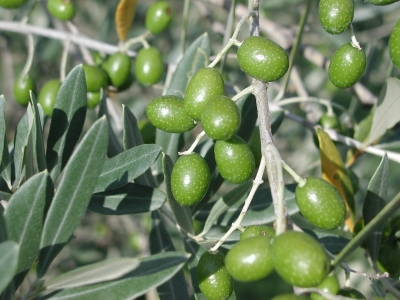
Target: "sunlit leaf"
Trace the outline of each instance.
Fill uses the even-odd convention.
[[[11,281],[16,271],[18,262],[18,251],[19,247],[18,244],[12,241],[6,241],[0,244],[0,295]]]
[[[35,160],[37,171],[40,172],[44,171],[46,169],[45,150],[43,140],[43,120],[44,116],[43,109],[38,106],[35,95],[31,91],[31,100],[28,109],[31,109],[33,116],[33,123],[32,134],[31,138],[32,140],[34,160]]]
[[[11,168],[10,157],[7,142],[6,129],[6,125],[4,116],[5,110],[5,99],[3,95],[0,95],[0,144],[3,144],[0,146],[1,150],[1,156],[0,173],[7,185],[10,190],[12,189],[11,174]]]
[[[126,37],[129,30],[131,26],[135,16],[136,8],[138,1],[139,0],[120,0],[116,10],[115,17],[115,25],[118,36],[120,41],[122,42],[126,40]]]

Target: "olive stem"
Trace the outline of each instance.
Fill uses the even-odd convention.
[[[178,152],[178,155],[187,155],[192,153],[197,145],[198,145],[199,141],[204,137],[206,133],[203,131],[199,134],[198,134],[195,140],[192,144],[190,148],[187,150],[182,152]]]
[[[351,23],[349,27],[348,28],[350,32],[351,38],[351,42],[352,46],[358,49],[359,50],[361,50],[362,49],[360,45],[355,36],[352,23]]]
[[[255,88],[251,85],[249,86],[238,93],[233,97],[232,96],[232,101],[236,102],[237,101],[239,100],[246,95],[253,93],[254,89]]]
[[[280,100],[284,97],[290,78],[291,71],[296,53],[301,43],[301,41],[308,15],[311,8],[312,1],[311,0],[307,0],[306,6],[302,13],[302,14],[299,21],[298,28],[294,42],[292,46],[291,51],[289,57],[289,66],[287,71],[284,77],[282,85],[280,90],[278,94],[272,102],[275,102]]]
[[[191,0],[185,0],[184,4],[183,15],[183,21],[181,33],[180,48],[181,55],[183,55],[185,51],[186,47],[186,40],[188,25],[189,16]]]
[[[29,34],[28,36],[27,34],[28,53],[27,59],[19,79],[21,83],[28,74],[31,68],[34,56],[35,51],[33,35],[31,34]]]
[[[79,48],[85,62],[91,65],[94,65],[94,61],[92,56],[87,48],[81,45],[79,45]],[[76,35],[80,35],[80,33],[78,29],[71,21],[67,21],[66,24],[69,29],[72,33]]]
[[[297,183],[298,183],[299,187],[303,187],[305,184],[306,183],[306,179],[298,175],[284,160],[281,160],[282,166],[293,178]]]
[[[243,207],[240,214],[235,222],[233,223],[232,224],[230,228],[218,242],[208,251],[213,252],[214,252],[218,250],[218,249],[235,230],[243,228],[241,225],[241,223],[246,214],[249,207],[254,196],[254,195],[258,188],[263,182],[262,178],[264,171],[266,165],[264,156],[262,158],[255,179],[253,180],[253,184],[249,194],[246,199]]]
[[[147,31],[146,32],[136,37],[130,39],[123,43],[120,48],[120,51],[124,53],[127,52],[130,47],[134,44],[138,43],[142,43],[143,47],[147,49],[148,48],[150,47],[146,39],[147,35],[148,37],[150,33],[151,32]]]
[[[69,49],[71,44],[70,40],[68,40],[64,43],[64,47],[61,60],[60,69],[60,82],[62,82],[65,80],[66,74],[66,67],[68,56]]]

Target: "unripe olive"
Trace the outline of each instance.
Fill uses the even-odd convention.
[[[391,33],[390,36],[388,45],[390,57],[393,63],[396,67],[400,69],[400,19],[396,24]]]
[[[251,36],[244,40],[238,49],[237,54],[238,61],[242,69],[250,76],[264,82],[274,81],[280,79],[286,72],[288,70],[289,62],[287,54],[281,46],[270,40],[259,36]]]
[[[271,251],[272,262],[276,271],[286,282],[299,287],[314,287],[320,284],[330,271],[330,261],[323,247],[313,238],[307,234],[302,232],[286,231],[286,232],[277,236],[273,241]]]
[[[87,95],[87,107],[89,108],[93,108],[97,106],[101,101],[101,92],[88,92]]]
[[[102,65],[103,70],[107,73],[111,85],[119,89],[124,85],[129,78],[131,71],[131,60],[129,56],[121,52],[117,52],[107,58],[107,59]]]
[[[331,276],[327,276],[317,287],[319,289],[323,290],[323,291],[334,295],[337,294],[340,288],[339,283],[336,277],[332,275]],[[326,298],[316,293],[311,293],[311,300],[325,300]]]
[[[64,21],[68,21],[73,19],[76,13],[76,7],[73,1],[74,0],[48,0],[47,3],[47,8],[50,14],[54,17],[60,20]]]
[[[240,235],[240,240],[243,240],[251,237],[258,236],[266,236],[272,238],[274,238],[276,235],[275,229],[274,229],[271,227],[263,225],[250,225],[252,226],[248,226]]]
[[[298,295],[287,293],[289,294],[283,294],[276,296],[270,300],[308,300],[308,297],[303,295]]]
[[[85,64],[83,64],[84,73],[85,73],[87,92],[92,92],[96,93],[100,91],[101,88],[105,89],[107,87],[108,83],[108,77],[106,73],[99,67]]]
[[[202,112],[201,119],[202,125],[205,132],[210,138],[217,140],[223,140],[231,138],[238,130],[240,126],[241,120],[241,116],[240,111],[237,105],[229,98],[220,94],[219,96],[213,96],[210,100],[206,102],[205,106]]]
[[[17,8],[25,4],[29,0],[0,0],[0,7],[6,8],[9,9]]]
[[[229,298],[233,291],[234,282],[232,278],[229,274],[224,264],[224,256],[221,252],[211,253],[207,251],[204,252],[199,261],[196,271],[196,275],[200,290],[208,300],[225,300]]]
[[[164,1],[158,1],[151,5],[148,10],[146,15],[145,24],[146,28],[153,34],[159,34],[167,28],[171,22],[173,17],[173,11],[171,6],[168,2]]]
[[[224,94],[224,82],[222,77],[220,73],[216,70],[212,68],[203,68],[198,71],[190,80],[186,89],[185,94],[184,101],[185,109],[192,118],[196,120],[200,120],[202,111],[205,105],[208,100],[215,96]]]
[[[152,85],[158,82],[161,78],[163,74],[164,68],[161,52],[157,48],[153,47],[147,48],[142,48],[138,53],[135,64],[135,72],[137,80],[142,84],[146,86]]]
[[[35,94],[36,92],[36,85],[33,79],[28,75],[27,75],[23,78],[19,77],[15,80],[13,89],[16,102],[20,104],[20,105],[27,106],[30,100],[30,91]]]
[[[339,48],[334,54],[331,60],[329,67],[328,73],[330,81],[338,88],[347,88],[353,85],[360,79],[364,72],[366,67],[366,57],[364,52],[352,46],[351,43],[346,43]]]
[[[348,28],[352,21],[354,16],[354,0],[320,0],[319,5],[318,13],[321,24],[325,31],[334,35],[339,34],[343,32]]]
[[[58,92],[61,86],[61,82],[57,79],[51,79],[45,83],[39,93],[38,99],[38,103],[42,106],[44,114],[51,116],[53,111],[54,106],[57,98]]]
[[[270,274],[273,270],[273,266],[271,261],[270,244],[271,239],[267,236],[261,236],[251,237],[240,241],[231,248],[226,256],[225,263],[227,269],[230,275],[236,280],[246,282],[256,281],[264,278]]]
[[[303,184],[299,184],[296,188],[295,195],[297,204],[302,214],[310,223],[319,228],[326,229],[333,229],[339,227],[344,221],[346,214],[346,207],[343,198],[337,189],[333,185],[321,178],[310,177],[305,179],[307,181]]]
[[[254,171],[255,167],[255,163],[253,154],[250,149],[246,142],[240,137],[235,135],[231,139],[227,140],[220,140],[215,143],[214,151],[216,163],[219,171],[222,177],[226,180],[233,183],[239,184],[244,182],[248,180],[252,175]]]
[[[398,0],[366,0],[366,2],[372,4],[381,6],[386,5],[387,5],[400,1]]]
[[[188,206],[196,204],[203,198],[207,191],[210,181],[210,171],[208,166],[203,157],[196,153],[190,153],[192,154],[180,156],[172,169],[171,180],[171,187],[172,193],[177,202],[183,205]]]

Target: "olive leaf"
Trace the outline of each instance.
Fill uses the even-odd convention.
[[[0,296],[4,290],[11,281],[16,271],[18,262],[18,254],[19,246],[16,242],[10,241],[6,241],[0,244]]]
[[[126,40],[126,37],[129,30],[131,26],[135,16],[138,0],[120,0],[117,7],[115,14],[115,27],[120,41],[122,42]]]

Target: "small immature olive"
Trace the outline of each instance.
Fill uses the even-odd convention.
[[[21,79],[20,77],[16,78],[13,89],[16,102],[24,106],[28,105],[28,104],[30,100],[30,91],[32,91],[35,95],[36,91],[36,86],[34,80],[28,75],[25,76],[25,77]]]
[[[239,47],[237,51],[237,55],[238,61],[242,69],[249,75],[254,78],[264,82],[271,82],[279,79],[287,72],[289,64],[288,56],[282,47],[271,40],[258,36],[252,36],[245,39]]]
[[[232,278],[229,274],[224,264],[224,256],[221,252],[211,253],[207,251],[204,252],[199,261],[196,271],[196,275],[200,290],[208,300],[225,300],[229,298],[233,291],[234,282]]]
[[[271,227],[263,225],[250,225],[252,226],[248,226],[240,235],[240,240],[243,240],[251,237],[258,236],[266,236],[272,238],[274,238],[276,235],[275,229],[274,229]]]
[[[372,4],[381,6],[386,5],[387,5],[400,1],[398,0],[366,0],[365,2]]]
[[[308,300],[308,297],[303,295],[298,295],[287,293],[289,294],[284,294],[276,296],[270,300]]]
[[[326,114],[323,114],[318,122],[323,128],[327,129],[331,129],[340,130],[340,122],[338,118],[335,114],[331,115],[333,114],[324,113]]]
[[[350,287],[346,287],[348,288],[342,288],[338,291],[337,295],[338,295],[354,299],[364,299],[366,300],[365,296],[362,293],[355,289]]]
[[[319,6],[318,13],[320,22],[324,30],[331,34],[335,35],[339,34],[343,32],[348,28],[352,21],[354,16],[354,0],[322,0],[319,2]]]
[[[192,118],[196,120],[200,120],[202,111],[207,101],[211,98],[215,96],[224,94],[224,81],[220,73],[216,70],[212,68],[202,68],[193,76],[189,82],[185,92],[184,101],[185,109]]]
[[[148,105],[146,109],[146,113],[148,118],[153,125],[157,128],[164,131],[172,133],[179,133],[186,132],[192,129],[196,126],[196,122],[191,118],[184,109],[183,99],[179,97],[167,95],[168,96],[161,96],[157,97],[151,101]]]
[[[29,0],[0,0],[0,7],[6,8],[10,9],[17,8],[25,4]]]
[[[366,57],[364,52],[352,46],[351,43],[346,43],[339,48],[334,54],[331,60],[329,67],[328,73],[330,81],[338,88],[346,88],[350,87],[356,83],[360,79],[364,72],[366,67]]]
[[[295,191],[296,201],[301,213],[310,223],[319,228],[326,229],[333,229],[339,227],[344,221],[346,214],[346,207],[343,198],[337,189],[331,184],[323,179],[314,177],[305,178],[306,182],[303,185],[299,184]]]
[[[97,106],[101,101],[101,92],[88,92],[87,95],[87,107],[89,108],[93,108]]]
[[[102,65],[103,70],[107,73],[111,85],[117,88],[119,88],[123,86],[129,78],[131,71],[131,60],[129,56],[121,52],[117,52],[110,56],[108,58]]]
[[[135,72],[137,80],[142,84],[146,86],[152,85],[158,82],[161,78],[163,74],[164,66],[161,53],[157,48],[153,47],[143,48],[138,52],[136,59],[135,68]]]
[[[76,13],[76,7],[73,1],[74,0],[48,0],[47,3],[47,8],[50,14],[54,17],[60,20],[64,21],[68,21],[74,18],[74,17]]]
[[[271,239],[267,236],[261,236],[251,237],[240,241],[231,248],[226,256],[225,263],[227,269],[230,275],[236,280],[246,282],[256,281],[264,278],[270,274],[273,270],[270,251],[270,243]]]
[[[332,275],[331,276],[327,276],[317,287],[319,289],[323,290],[323,291],[334,295],[337,294],[340,288],[339,283],[336,277]],[[325,300],[326,298],[316,293],[311,293],[311,300]]]
[[[216,163],[219,171],[222,177],[226,180],[233,183],[240,184],[248,180],[253,174],[255,168],[255,164],[254,157],[249,147],[245,141],[240,137],[235,135],[231,139],[227,140],[220,140],[215,143],[214,151]]]
[[[177,202],[186,206],[194,205],[202,199],[207,192],[210,181],[210,171],[208,166],[203,157],[196,153],[192,153],[187,155],[182,155],[177,161],[172,170],[171,179],[171,187],[172,193]]]
[[[54,106],[57,98],[58,92],[61,86],[61,82],[57,79],[51,79],[45,83],[39,93],[38,99],[38,103],[42,106],[44,113],[45,114],[51,116],[53,111]]]
[[[222,95],[212,97],[209,101],[207,101],[202,112],[201,119],[202,125],[205,132],[210,138],[217,140],[225,140],[231,138],[238,130],[240,126],[241,120],[241,116],[240,111],[237,105],[229,98]]]
[[[168,2],[164,1],[158,1],[149,7],[146,15],[145,24],[146,28],[153,34],[159,34],[167,28],[171,22],[173,17],[173,11],[171,6]]]
[[[85,73],[87,92],[92,92],[96,93],[100,91],[101,88],[105,89],[107,87],[108,83],[108,79],[107,75],[100,67],[91,65],[83,64],[84,73]]]
[[[271,248],[271,254],[273,266],[277,272],[286,282],[299,287],[314,287],[321,283],[330,271],[330,261],[324,249],[319,243],[319,242],[307,234],[302,232],[288,231],[274,238]]]
[[[396,24],[392,31],[390,35],[388,46],[389,50],[389,54],[392,61],[395,66],[400,69],[400,19]]]

